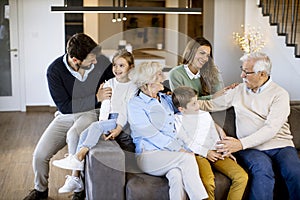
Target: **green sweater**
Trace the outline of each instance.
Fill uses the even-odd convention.
[[[289,96],[288,92],[272,81],[259,93],[253,93],[248,91],[244,83],[239,85],[235,88],[227,91],[226,94],[215,99],[207,101],[199,101],[200,109],[208,111],[215,111],[224,110],[232,106],[234,106],[236,118],[236,134],[243,146],[243,149],[252,148],[260,150],[265,150],[290,146],[294,146],[288,122],[288,117],[290,113]]]
[[[181,86],[187,86],[192,88],[196,90],[198,94],[198,99],[206,100],[207,99],[208,100],[212,98],[212,95],[202,96],[201,97],[202,91],[202,86],[200,80],[200,78],[194,79],[190,79],[186,72],[184,68],[184,65],[180,65],[175,67],[169,72],[169,76],[170,88],[172,91],[178,87]],[[216,88],[217,88],[216,91],[220,90],[222,87],[220,82],[218,85],[212,86]]]

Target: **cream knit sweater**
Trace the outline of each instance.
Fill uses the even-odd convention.
[[[130,99],[136,94],[137,90],[137,86],[133,83],[129,81],[125,83],[118,82],[115,77],[110,79],[105,83],[103,87],[111,87],[112,89],[112,95],[111,100],[104,100],[101,105],[99,117],[99,120],[107,120],[109,115],[109,113],[118,113],[117,124],[121,125],[124,128],[125,125],[127,125],[127,104]]]
[[[246,85],[243,83],[239,85],[235,88],[227,91],[225,95],[215,99],[207,101],[203,100],[199,100],[200,109],[208,111],[214,111],[223,110],[233,106],[235,110],[236,118],[236,134],[243,146],[243,149],[252,148],[260,150],[265,150],[290,146],[294,146],[288,122],[288,117],[290,113],[289,98],[288,92],[272,81],[259,93],[253,93],[246,89]]]

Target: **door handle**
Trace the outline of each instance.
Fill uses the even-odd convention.
[[[11,52],[15,52],[19,50],[16,48],[8,50]]]

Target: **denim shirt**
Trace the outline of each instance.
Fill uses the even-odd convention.
[[[184,148],[181,140],[176,139],[175,121],[174,114],[174,107],[172,103],[171,97],[163,93],[159,93],[160,101],[158,99],[150,97],[141,92],[139,94],[131,99],[128,104],[128,119],[130,124],[131,130],[131,135],[136,146],[136,153],[141,153],[144,151],[165,150],[172,151],[178,151],[182,148]]]

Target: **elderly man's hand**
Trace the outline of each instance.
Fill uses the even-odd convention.
[[[229,154],[239,151],[243,149],[243,147],[240,141],[241,140],[239,140],[235,138],[226,136],[222,140],[217,143],[218,144],[216,148],[217,150],[217,152],[222,153],[225,157],[228,153]]]

